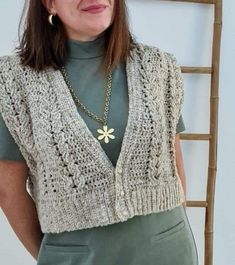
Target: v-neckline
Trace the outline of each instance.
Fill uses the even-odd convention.
[[[127,153],[127,148],[133,148],[133,142],[137,139],[138,131],[137,133],[138,127],[134,125],[137,123],[140,118],[141,112],[141,104],[136,101],[140,100],[137,94],[138,85],[135,83],[139,81],[135,77],[136,73],[135,64],[130,60],[132,60],[128,55],[126,62],[126,70],[128,93],[128,114],[126,127],[124,131],[124,134],[119,155],[115,166],[113,164],[103,148],[99,140],[95,137],[78,111],[77,106],[75,102],[60,70],[55,70],[53,69],[48,71],[48,76],[51,84],[56,94],[58,101],[59,105],[63,106],[63,114],[75,134],[79,134],[78,137],[84,137],[84,139],[87,143],[89,148],[93,148],[93,154],[95,158],[100,160],[103,165],[109,170],[114,173],[116,171],[120,172],[122,170],[123,158],[129,159],[123,156]],[[81,136],[80,132],[85,133]],[[132,145],[130,145],[130,136]],[[134,130],[135,133],[130,135]],[[82,130],[78,130],[79,127]]]

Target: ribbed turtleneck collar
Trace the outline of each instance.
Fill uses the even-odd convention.
[[[96,40],[88,41],[84,41],[69,39],[67,40],[68,50],[68,58],[77,59],[87,59],[99,57],[104,55],[105,50],[105,35],[102,35],[102,36],[95,39]]]

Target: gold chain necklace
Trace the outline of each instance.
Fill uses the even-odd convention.
[[[70,91],[75,102],[80,108],[83,112],[84,112],[90,117],[103,125],[102,128],[97,129],[97,131],[100,135],[96,138],[101,141],[103,138],[105,143],[109,143],[109,138],[114,140],[115,136],[111,134],[111,133],[115,132],[113,128],[108,129],[107,122],[107,117],[109,109],[110,98],[111,94],[112,80],[112,71],[109,72],[105,79],[106,80],[105,85],[105,94],[106,92],[105,100],[105,104],[104,109],[103,118],[100,118],[86,108],[86,106],[82,103],[81,103],[79,99],[74,92],[69,80],[64,66],[61,67],[61,72]]]

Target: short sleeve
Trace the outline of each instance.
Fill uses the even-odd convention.
[[[10,160],[25,161],[25,160],[17,145],[14,140],[9,131],[5,123],[1,114],[0,112],[0,159],[5,160]]]
[[[176,131],[176,133],[179,133],[186,130],[184,122],[182,115],[183,114],[181,114],[178,121]]]

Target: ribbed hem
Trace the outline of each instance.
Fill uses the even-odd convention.
[[[165,186],[145,187],[141,186],[130,192],[131,193],[126,192],[124,199],[126,208],[121,210],[127,210],[128,214],[123,218],[118,217],[123,213],[117,213],[115,209],[115,191],[113,186],[106,190],[97,190],[81,195],[72,194],[54,201],[40,200],[38,206],[38,214],[42,232],[45,233],[58,233],[66,231],[70,231],[95,227],[108,225],[126,220],[136,215],[144,215],[169,210],[183,203],[184,199],[181,184],[177,180],[173,183],[164,185]]]
[[[165,210],[170,210],[183,203],[185,199],[182,188],[178,180],[173,183],[159,186],[152,187],[146,186],[148,187],[141,187],[140,189],[136,188],[136,190],[132,191],[130,199],[127,204],[128,209],[131,215],[144,215],[156,212],[167,211]]]

